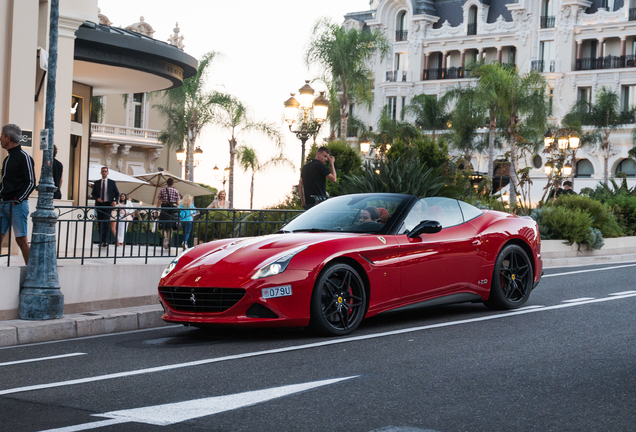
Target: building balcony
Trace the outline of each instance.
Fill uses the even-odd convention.
[[[467,35],[476,35],[477,33],[477,23],[469,23],[467,26]]]
[[[395,35],[395,41],[407,41],[408,39],[408,30],[396,30]]]
[[[147,147],[163,147],[163,144],[158,140],[160,131],[154,130],[114,125],[91,123],[91,141],[95,142],[108,143],[126,144]]]
[[[636,67],[636,55],[616,56],[610,56],[598,58],[584,58],[576,60],[575,70],[592,70]]]
[[[450,68],[443,68],[427,69],[423,70],[423,76],[422,80],[431,80],[450,79],[454,79],[467,78],[464,75],[464,67],[452,67]]]
[[[540,28],[544,29],[547,28],[551,28],[555,27],[555,16],[541,16],[540,19]]]
[[[392,70],[386,72],[386,82],[406,82],[410,81],[410,71],[404,70]]]
[[[556,72],[556,60],[536,60],[531,62],[531,70],[542,73],[552,73]]]

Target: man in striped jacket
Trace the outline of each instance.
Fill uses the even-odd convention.
[[[20,143],[22,132],[18,126],[13,124],[3,125],[0,137],[0,144],[8,153],[2,164],[2,177],[0,181],[0,214],[1,226],[0,245],[11,224],[17,243],[21,250],[26,265],[27,264],[30,250],[27,238],[27,225],[29,213],[28,198],[35,186],[35,179],[33,159],[21,148]]]

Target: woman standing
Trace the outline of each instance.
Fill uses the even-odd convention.
[[[216,198],[207,208],[215,209],[226,209],[229,207],[229,203],[226,199],[226,193],[224,190],[220,190],[222,191],[219,191]]]
[[[134,211],[129,209],[133,207],[132,201],[128,200],[126,193],[121,193],[117,206],[122,208],[118,209],[119,213],[117,232],[117,246],[123,246],[125,239],[125,234],[127,230],[127,226],[129,222],[133,220],[132,213],[133,215]]]
[[[180,217],[184,232],[184,243],[182,244],[183,248],[188,248],[192,247],[192,243],[190,240],[190,236],[192,228],[193,222],[193,216],[196,215],[196,211],[192,210],[180,210]],[[194,209],[193,199],[191,195],[187,194],[183,198],[179,207],[185,209]]]

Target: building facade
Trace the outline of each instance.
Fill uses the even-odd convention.
[[[605,87],[619,94],[623,109],[636,105],[636,2],[632,0],[472,0],[459,1],[439,0],[380,0],[373,3],[370,11],[350,13],[345,16],[344,27],[363,29],[367,27],[381,30],[392,44],[392,54],[382,61],[378,56],[371,65],[375,75],[375,103],[370,111],[361,109],[355,114],[369,124],[375,126],[384,107],[388,105],[394,118],[399,118],[400,112],[416,95],[424,93],[440,97],[449,89],[459,84],[468,85],[474,81],[465,65],[478,61],[512,64],[521,74],[534,70],[542,73],[547,81],[554,123],[559,125],[578,97],[592,101],[600,88]],[[636,125],[632,123],[624,125],[612,134],[613,151],[609,161],[610,178],[618,172],[626,173],[632,187],[636,182],[636,164],[627,153],[632,147],[632,130]],[[585,187],[595,187],[604,174],[603,156],[599,149],[585,146],[577,151],[575,191]],[[546,155],[536,154],[519,164],[532,167],[532,201],[537,202],[541,198],[546,181],[545,167]],[[474,171],[486,172],[488,163],[487,155],[478,155],[472,162]]]
[[[61,200],[56,200],[57,205],[86,205],[89,193],[88,180],[89,162],[109,165],[125,173],[130,166],[139,166],[148,171],[161,165],[180,173],[175,157],[168,158],[156,138],[161,124],[150,108],[152,103],[146,94],[179,86],[189,77],[196,73],[197,61],[183,51],[180,37],[173,35],[170,42],[163,42],[136,31],[116,28],[100,21],[97,0],[60,0],[54,133],[54,142],[58,148],[57,158],[64,166]],[[3,66],[0,70],[0,118],[2,124],[15,123],[23,129],[22,148],[34,158],[38,182],[42,161],[42,153],[37,145],[44,122],[50,15],[50,0],[7,0],[0,3],[0,56]],[[110,106],[121,106],[123,114],[120,119],[106,118],[115,129],[95,131],[91,124],[91,106],[94,96],[107,96],[113,100],[106,103]],[[35,209],[37,190],[30,197],[30,208]],[[124,110],[122,94],[129,94],[127,105]],[[141,21],[134,28],[141,29],[145,24]],[[0,149],[0,161],[7,153]],[[115,109],[110,109],[111,116],[117,116]]]

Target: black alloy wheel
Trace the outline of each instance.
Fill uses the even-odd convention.
[[[313,329],[324,335],[337,336],[349,334],[357,328],[362,320],[366,309],[366,294],[363,282],[356,270],[352,267],[343,263],[336,263],[326,266],[317,280],[312,294],[311,307],[311,320],[310,324]]]
[[[491,286],[490,297],[483,303],[490,308],[495,309],[511,309],[519,307],[525,303],[529,297],[533,284],[533,269],[531,261],[525,251],[520,247],[516,245],[507,245],[500,253],[495,264]]]

